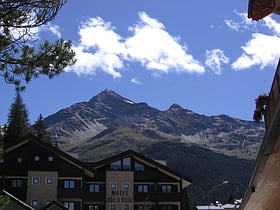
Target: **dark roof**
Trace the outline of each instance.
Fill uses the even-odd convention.
[[[173,170],[166,166],[141,154],[133,150],[129,150],[125,151],[116,155],[112,156],[109,157],[94,163],[92,163],[93,167],[97,169],[113,161],[118,160],[122,158],[130,156],[134,157],[134,158],[146,163],[148,165],[152,167],[157,168],[162,172],[169,175],[170,176],[175,176],[177,179],[181,179],[189,183],[189,185],[192,181],[190,178],[174,170]]]
[[[274,5],[273,0],[249,0],[248,11],[248,18],[252,18],[254,20],[259,20],[274,12]]]
[[[55,207],[56,210],[60,209],[61,210],[68,210],[68,208],[64,207],[63,204],[62,204],[59,202],[54,200],[52,201],[45,206],[40,209],[41,210],[50,210]]]
[[[0,190],[0,195],[8,196],[10,200],[9,202],[13,202],[15,203],[23,209],[28,210],[36,210],[24,202],[17,198],[11,194],[4,190],[2,190],[1,192]],[[4,209],[9,209],[9,203],[7,207],[7,208]]]
[[[75,166],[79,168],[84,169],[88,176],[92,176],[93,178],[94,173],[93,169],[86,163],[82,162],[70,155],[61,150],[57,147],[53,146],[52,144],[42,140],[39,138],[32,135],[27,135],[29,136],[24,137],[21,142],[11,146],[5,149],[5,153],[8,153],[13,151],[29,143],[37,144],[50,152],[57,155],[64,160]]]

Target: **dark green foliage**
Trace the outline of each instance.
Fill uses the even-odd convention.
[[[2,210],[8,205],[9,201],[9,197],[8,196],[0,195],[0,210]]]
[[[1,75],[7,83],[15,84],[17,87],[24,88],[22,85],[22,81],[26,82],[26,83],[42,74],[52,78],[61,73],[64,68],[75,63],[74,52],[71,48],[71,42],[60,40],[53,43],[46,41],[43,43],[38,43],[34,35],[34,31],[38,30],[38,27],[43,25],[53,20],[56,16],[61,8],[66,2],[66,0],[32,0],[26,1],[18,0],[14,1],[6,0],[2,0],[0,4],[0,26],[3,30],[0,35],[0,67]]]
[[[188,187],[188,191],[191,201],[197,204],[207,203],[209,199],[216,199],[225,202],[229,200],[230,196],[237,198],[241,198],[246,188],[252,172],[254,164],[254,160],[248,160],[240,159],[216,153],[210,150],[197,146],[186,146],[180,143],[160,142],[152,145],[144,151],[144,154],[151,158],[155,159],[166,160],[169,167],[193,179],[192,184]],[[210,189],[214,186],[226,180],[230,183],[217,187],[212,190]],[[211,195],[207,194],[211,191]]]
[[[8,124],[7,129],[4,136],[4,145],[5,147],[18,143],[19,139],[31,133],[31,131],[28,116],[28,111],[19,92],[20,91],[16,91],[16,96],[10,108],[10,110],[8,116]]]
[[[38,118],[33,127],[33,134],[39,138],[40,139],[45,141],[50,142],[50,138],[46,130],[46,127],[43,121],[43,118],[41,113]]]

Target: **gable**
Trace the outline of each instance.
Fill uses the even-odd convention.
[[[177,172],[170,169],[164,165],[158,162],[148,158],[131,150],[126,151],[126,152],[116,155],[95,163],[95,169],[100,171],[113,170],[129,170],[136,171],[139,176],[141,176],[141,179],[145,178],[149,179],[153,179],[153,176],[158,179],[160,178],[163,181],[182,181],[183,188],[191,184],[191,180],[185,176]],[[145,173],[145,177],[143,176]]]
[[[61,173],[66,173],[70,171],[75,174],[81,174],[81,172],[85,173],[88,176],[93,178],[94,174],[90,167],[71,156],[48,143],[38,139],[34,137],[29,137],[23,141],[18,144],[13,146],[6,149],[5,150],[4,164],[7,168],[7,171],[12,170],[17,166],[19,173],[26,173],[26,170],[55,170],[63,172]],[[21,158],[21,163],[18,163],[18,158]]]

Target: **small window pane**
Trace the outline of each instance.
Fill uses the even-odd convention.
[[[16,159],[17,163],[22,163],[23,162],[23,158],[21,157],[17,157],[17,161]]]
[[[116,189],[117,187],[116,183],[111,183],[111,189]]]
[[[75,187],[75,180],[64,180],[64,188],[69,189],[74,189]]]
[[[34,158],[35,161],[39,161],[40,159],[40,158],[37,154]]]
[[[123,210],[129,210],[129,204],[124,204],[124,206]]]
[[[125,190],[129,189],[129,183],[124,183],[123,188],[123,189],[127,189]]]
[[[148,192],[148,185],[138,185],[137,191],[140,192]]]
[[[100,210],[99,205],[89,205],[89,210],[99,210],[99,208]]]
[[[48,156],[48,161],[52,162],[53,160],[53,156]]]
[[[131,158],[129,157],[124,159],[123,160],[123,169],[126,170],[131,170]]]
[[[32,184],[36,185],[40,184],[40,178],[36,177],[35,177],[33,178],[32,179]]]
[[[75,207],[74,202],[64,202],[63,205],[64,203],[64,207],[68,208],[70,210],[74,210],[74,205]]]
[[[22,186],[22,180],[20,179],[12,179],[12,183],[11,184],[12,188],[21,188]]]
[[[111,204],[111,208],[109,209],[114,210],[118,209],[116,208],[116,204]]]
[[[32,200],[31,205],[34,207],[38,206],[38,200]]]
[[[100,188],[99,184],[93,184],[89,185],[89,192],[100,192]]]
[[[171,192],[172,190],[172,185],[168,184],[169,185],[161,185],[161,188],[162,192]]]
[[[46,184],[50,185],[53,184],[53,178],[49,177],[47,177],[46,180]]]

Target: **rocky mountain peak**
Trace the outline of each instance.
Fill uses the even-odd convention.
[[[97,95],[93,97],[93,98],[89,100],[89,104],[103,103],[112,105],[116,105],[117,106],[123,104],[134,104],[134,102],[128,99],[121,96],[112,90],[108,89],[105,89],[105,90],[101,92]]]

